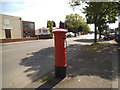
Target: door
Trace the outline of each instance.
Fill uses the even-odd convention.
[[[6,38],[11,38],[11,30],[9,29],[5,29],[5,32]]]

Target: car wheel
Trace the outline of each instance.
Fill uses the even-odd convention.
[[[108,40],[111,40],[109,37]]]
[[[102,38],[105,40],[106,40],[106,38]]]

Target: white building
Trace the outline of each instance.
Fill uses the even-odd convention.
[[[50,34],[50,32],[48,28],[42,27],[42,28],[35,30],[35,35],[46,35]]]

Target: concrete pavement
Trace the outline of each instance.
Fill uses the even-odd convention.
[[[93,58],[92,62],[90,58],[82,63],[82,62],[82,60],[81,56],[79,56],[75,57],[76,61],[77,61],[81,62],[81,63],[76,63],[72,62],[67,64],[72,64],[70,65],[72,66],[68,65],[68,66],[67,77],[53,87],[51,88],[97,88],[95,89],[99,88],[103,89],[106,88],[110,88],[110,90],[113,88],[113,90],[116,88],[117,89],[119,85],[118,80],[118,52],[116,51],[114,52],[113,52],[111,56],[110,55],[108,59],[102,59],[104,60],[97,58],[100,56],[96,56],[96,58],[94,62],[94,58]],[[104,56],[108,57],[107,54]],[[82,65],[81,67],[78,65]],[[91,56],[92,57],[95,57],[93,56],[95,55]],[[86,65],[84,66],[82,64]],[[86,54],[88,55],[87,52]],[[70,72],[70,76],[69,74]],[[91,64],[93,65],[90,65]]]

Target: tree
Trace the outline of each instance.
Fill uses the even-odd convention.
[[[78,29],[78,32],[82,32],[83,29],[81,25]]]
[[[90,28],[86,22],[85,21],[82,25],[82,30],[83,28],[82,32],[85,34],[86,34],[90,32]]]
[[[74,30],[75,36],[76,38],[76,33],[79,31],[77,29],[81,26],[83,21],[82,17],[77,14],[69,14],[71,15],[66,15],[66,17],[65,24],[66,24],[68,28],[73,28]]]
[[[52,33],[54,22],[49,20],[47,22],[47,28],[49,28],[51,35]]]
[[[99,26],[98,27],[99,35],[99,39],[102,38],[101,35],[104,30],[106,35],[107,35],[107,29],[110,27],[106,24],[104,24]]]
[[[53,27],[56,27],[56,24],[53,20]]]
[[[100,29],[101,25],[108,23],[113,23],[117,20],[116,17],[118,13],[118,5],[117,7],[118,3],[112,2],[113,3],[107,2],[91,2],[87,4],[89,5],[85,7],[87,8],[84,8],[84,13],[86,14],[87,22],[90,23],[94,23],[95,25],[95,36],[94,41],[96,44],[97,40],[97,27],[99,27]]]
[[[95,24],[95,32],[94,43],[98,42],[97,41],[97,27],[101,27],[103,25],[107,23],[115,23],[116,19],[117,21],[116,16],[120,15],[120,8],[119,10],[120,6],[120,3],[118,2],[86,2],[87,6],[86,4],[85,8],[83,8],[83,13],[86,14],[87,23],[90,24]],[[76,4],[80,1],[79,0],[75,0],[74,3],[73,7],[74,6],[82,5],[79,3],[80,4]]]
[[[53,35],[52,33],[53,27],[56,27],[56,25],[54,21],[52,21],[48,20],[47,23],[47,28],[49,28],[51,34],[51,38]]]
[[[64,24],[65,25],[61,20],[59,23],[59,28],[64,28]]]

